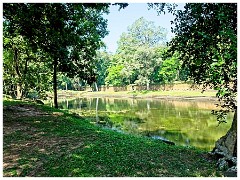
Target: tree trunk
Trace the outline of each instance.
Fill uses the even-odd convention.
[[[147,82],[147,92],[149,89],[149,82]]]
[[[17,84],[16,85],[16,90],[17,92],[16,97],[17,99],[21,99],[22,97],[22,84],[19,82],[21,79],[22,78],[21,75],[19,68],[18,52],[18,51],[14,46],[14,55],[13,59],[14,57],[15,69],[15,73],[18,80]]]
[[[17,83],[17,97],[15,98],[20,99],[22,98],[22,88],[20,83]]]
[[[98,104],[99,98],[97,98],[96,101],[96,122],[98,123],[99,122],[98,111]]]
[[[54,68],[53,77],[53,84],[54,98],[54,107],[57,108],[58,108],[57,95],[57,60],[54,59],[54,65],[53,63]]]
[[[233,157],[237,157],[237,108],[235,111],[233,120],[231,128],[229,129],[227,133],[216,142],[215,147],[213,150],[213,152],[219,152],[223,153],[225,157],[229,158]]]
[[[99,92],[98,91],[98,87],[96,82],[94,82],[95,86],[95,91]]]

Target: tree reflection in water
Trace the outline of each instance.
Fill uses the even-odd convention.
[[[228,114],[228,123],[218,126],[215,116],[211,114],[211,110],[216,108],[214,102],[204,101],[190,101],[149,99],[130,99],[102,98],[81,98],[70,101],[65,100],[59,103],[59,106],[64,109],[70,109],[76,113],[78,113],[82,116],[88,117],[92,121],[101,126],[110,128],[127,133],[137,134],[146,136],[163,138],[173,142],[178,145],[191,146],[202,149],[211,150],[214,146],[215,141],[225,134],[230,127],[233,114]]]

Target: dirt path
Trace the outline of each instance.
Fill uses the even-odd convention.
[[[48,132],[43,128],[38,128],[33,126],[34,123],[39,124],[43,122],[43,117],[46,121],[50,121],[62,114],[54,113],[52,114],[44,112],[38,109],[34,106],[25,104],[21,105],[7,106],[3,107],[3,175],[7,177],[11,176],[25,176],[24,169],[31,169],[27,174],[27,176],[36,176],[36,175],[40,169],[45,168],[41,165],[47,160],[44,158],[53,153],[59,156],[67,151],[71,151],[76,148],[82,145],[81,142],[75,140],[70,138],[55,136],[45,136]],[[64,151],[61,149],[68,149]]]

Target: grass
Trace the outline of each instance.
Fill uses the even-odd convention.
[[[93,125],[87,120],[66,111],[59,110],[41,105],[32,104],[25,102],[4,100],[3,135],[3,176],[62,177],[127,177],[191,177],[196,177],[200,176],[205,177],[218,176],[222,175],[215,170],[215,160],[210,159],[205,152],[189,147],[173,146],[166,144],[161,141],[139,136],[120,133]]]
[[[210,91],[205,92],[203,93],[200,91],[181,91],[173,90],[171,91],[137,91],[129,92],[129,94],[136,94],[137,96],[139,95],[143,96],[146,95],[150,96],[148,95],[155,96],[171,96],[188,97],[215,97],[216,92]]]
[[[165,97],[172,98],[177,98],[175,97],[184,98],[197,98],[201,97],[206,98],[215,98],[216,96],[216,92],[214,91],[207,91],[203,93],[199,90],[193,91],[173,90],[169,91],[128,91],[110,92],[105,91],[107,92],[102,91],[98,92],[87,92],[85,91],[78,95],[81,96],[85,96],[90,97],[95,96],[99,96],[118,97],[126,97],[145,98],[167,98]]]

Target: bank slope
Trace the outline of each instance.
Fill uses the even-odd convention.
[[[122,177],[126,176],[131,177],[137,176],[146,177],[154,176],[155,177],[193,177],[200,176],[204,177],[221,175],[216,170],[214,161],[207,157],[207,153],[191,148],[176,146],[165,144],[160,141],[138,136],[123,134],[110,130],[100,128],[92,124],[87,120],[67,112],[45,106],[19,101],[9,101],[5,100],[3,108],[3,176],[29,176],[34,177],[38,176],[51,177],[104,177],[108,176],[115,177]]]

